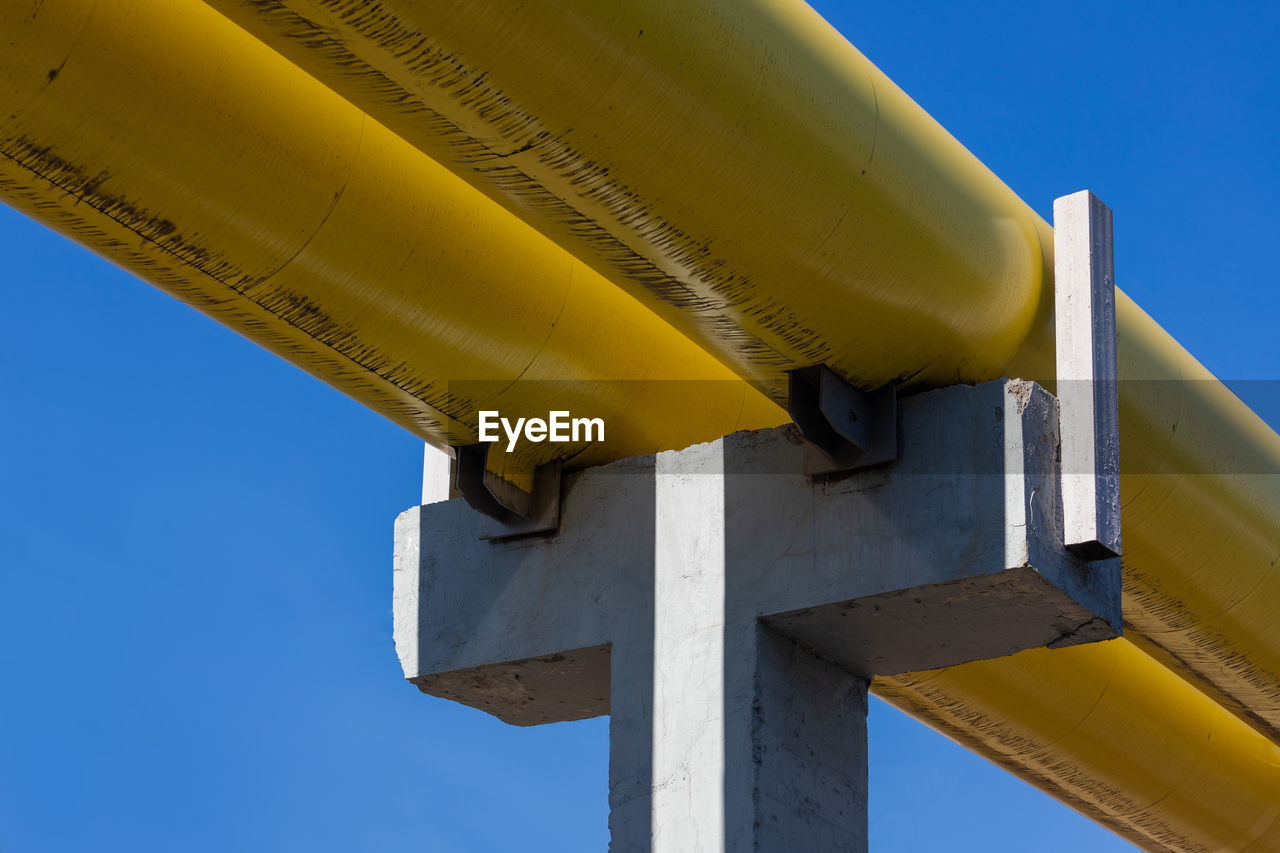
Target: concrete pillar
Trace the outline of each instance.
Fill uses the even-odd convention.
[[[827,851],[845,853],[867,850],[867,680],[822,658],[762,624],[743,624],[737,632],[745,654],[729,656],[730,683],[742,685],[740,694],[731,697],[726,756],[726,851]]]
[[[426,693],[471,704],[518,726],[610,714],[610,826],[614,851],[860,851],[866,848],[866,688],[869,677],[1116,636],[1120,625],[1119,560],[1087,563],[1067,552],[1061,532],[1057,401],[1032,383],[1008,381],[934,391],[902,401],[902,458],[894,464],[822,480],[803,476],[803,444],[793,427],[745,433],[686,449],[627,460],[565,476],[558,534],[497,542],[481,538],[485,522],[458,499],[408,510],[397,522],[395,589],[396,644],[406,676]]]
[[[853,852],[866,850],[866,680],[820,658],[762,624],[752,614],[726,609],[725,442],[716,442],[684,451],[658,454],[655,461],[654,625],[651,643],[634,644],[653,652],[634,661],[614,660],[611,735],[611,849],[620,853],[679,853],[728,850]]]

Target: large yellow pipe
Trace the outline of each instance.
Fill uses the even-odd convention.
[[[1200,692],[1189,689],[1175,674],[1155,664],[1131,643],[1119,640],[1052,651],[1037,649],[1006,658],[872,682],[877,695],[1031,782],[1145,849],[1161,851],[1280,851],[1280,787],[1262,787],[1245,780],[1273,778],[1280,769],[1280,749]]]
[[[1040,289],[1050,232],[1007,187],[972,156],[957,157],[955,141],[804,4],[773,0],[650,0],[622,3],[527,0],[210,0],[213,4],[426,152],[518,211],[641,298],[779,400],[786,392],[781,369],[821,363],[871,387],[901,376],[936,385],[998,377],[1045,311]]]
[[[533,465],[565,454],[581,465],[719,436],[725,422],[760,428],[786,419],[779,409],[598,274],[203,4],[178,0],[126,0],[92,3],[8,2],[0,8],[0,167],[0,196],[438,445],[475,441],[478,409],[545,417],[549,406],[605,420],[605,442],[521,444],[527,453],[509,474],[523,485]]]
[[[208,0],[425,151],[589,261],[775,398],[781,399],[785,368],[822,361],[865,386],[900,377],[914,387],[1018,375],[1050,382],[1054,374],[1051,311],[1052,233],[1049,226],[854,48],[800,0],[645,0],[627,3],[486,0]],[[1122,294],[1119,315],[1126,619],[1138,642],[1266,734],[1280,731],[1280,439]]]
[[[112,0],[91,13],[69,1],[3,8],[0,35],[21,50],[0,56],[0,193],[23,210],[64,231],[413,429],[440,440],[434,409],[386,378],[395,374],[341,337],[310,337],[333,320],[351,337],[412,358],[463,359],[486,376],[504,369],[511,346],[529,358],[526,324],[549,340],[542,351],[556,351],[563,319],[552,330],[543,318],[548,257],[580,286],[580,268],[522,232],[433,171],[433,167],[330,93],[197,4],[176,0]],[[1161,683],[1155,665],[1136,657],[1117,664],[1115,678],[1159,687],[1133,696],[1133,714],[1156,721],[1143,748],[1097,733],[1115,752],[1121,789],[1178,768],[1155,759],[1182,754],[1188,745],[1159,722],[1161,709],[1196,701],[1197,694],[1179,680]],[[582,302],[596,332],[567,341],[580,350],[560,353],[571,375],[608,374],[636,328],[652,348],[668,339],[636,306],[582,285],[581,291],[552,290],[555,299]],[[1266,741],[1251,733],[1211,746],[1211,759],[1233,770],[1235,788],[1206,792],[1206,809],[1231,816],[1234,802],[1258,802],[1280,787],[1280,769],[1255,762]],[[625,413],[661,441],[688,441],[666,432],[674,415],[696,413],[664,393]],[[750,420],[712,393],[718,385],[697,388],[709,427],[721,433]],[[507,298],[529,316],[500,330],[496,318],[440,313],[469,299],[503,317],[517,310],[484,302]],[[520,247],[516,271],[499,265],[485,247]],[[1035,669],[1015,658],[1005,664],[1013,681],[1035,680]],[[686,364],[673,375],[698,377],[698,357],[670,345]],[[419,372],[427,389],[437,375],[428,361],[392,365]],[[671,376],[671,360],[658,351],[656,375]],[[1153,819],[1174,821],[1158,801],[1147,808]],[[1240,808],[1238,836],[1254,817]],[[444,294],[434,312],[421,302]],[[1053,680],[1045,680],[1046,697],[1055,702]],[[279,297],[265,307],[256,299],[265,293]],[[437,192],[450,207],[433,207]],[[755,412],[749,393],[741,405]],[[767,406],[759,417],[777,417]]]

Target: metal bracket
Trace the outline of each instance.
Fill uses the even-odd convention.
[[[871,392],[863,392],[846,382],[824,364],[789,371],[788,412],[808,442],[804,455],[804,474],[811,476],[850,471],[899,459],[896,385],[892,383]]]
[[[1054,200],[1055,250],[1055,301],[1057,394],[1060,404],[1062,493],[1065,546],[1085,561],[1121,556],[1119,457],[1119,420],[1112,212],[1090,191],[1082,191]]]
[[[535,468],[532,492],[526,492],[494,475],[487,469],[487,458],[492,442],[455,447],[455,488],[473,509],[485,516],[481,532],[481,539],[498,540],[555,532],[559,529],[562,463],[559,459]]]

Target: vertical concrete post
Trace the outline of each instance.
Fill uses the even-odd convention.
[[[864,853],[868,850],[867,681],[805,649],[753,619],[730,628],[726,664],[727,723],[726,728],[725,797],[726,851]]]
[[[1054,200],[1057,391],[1061,412],[1062,500],[1065,544],[1073,553],[1090,560],[1111,558],[1121,555],[1119,488],[1119,426],[1112,215],[1109,208],[1088,190]]]
[[[725,493],[738,478],[725,476],[724,441],[656,456],[652,656],[633,653],[631,644],[615,642],[611,691],[611,850],[615,853],[660,853],[817,850],[856,853],[866,850],[866,681],[816,656],[760,624],[754,611],[726,606],[734,567],[726,564]],[[650,665],[651,680],[634,670]]]

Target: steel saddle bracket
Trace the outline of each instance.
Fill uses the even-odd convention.
[[[788,412],[807,442],[804,455],[804,474],[812,476],[851,471],[894,461],[899,458],[896,384],[891,383],[871,392],[863,392],[846,382],[827,366],[821,364],[789,371]]]
[[[455,447],[454,487],[470,506],[486,518],[480,538],[492,540],[501,540],[526,536],[556,533],[560,524],[560,509],[562,464],[559,459],[535,468],[532,492],[527,492],[505,481],[488,471],[487,460],[492,443],[477,443]]]

